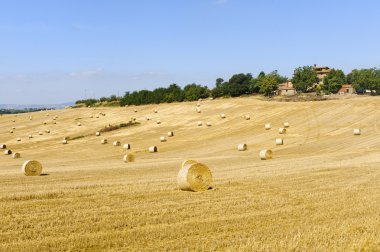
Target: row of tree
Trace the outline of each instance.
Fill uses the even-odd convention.
[[[275,94],[278,88],[279,84],[288,81],[288,78],[277,73],[277,70],[267,74],[261,71],[257,77],[253,77],[251,73],[245,74],[242,73],[233,75],[228,81],[224,81],[221,77],[217,79],[214,88],[210,89],[206,86],[193,83],[185,86],[183,89],[175,83],[166,88],[159,88],[152,90],[143,90],[131,92],[126,92],[123,97],[117,97],[115,94],[107,98],[79,100],[75,104],[84,104],[88,107],[100,102],[118,102],[121,106],[130,105],[155,104],[166,102],[169,103],[173,102],[192,101],[209,97],[234,97],[251,94],[262,94],[266,96],[271,96]],[[322,84],[315,85],[320,82],[314,69],[312,66],[304,66],[295,69],[291,80],[297,92],[316,92],[319,94],[323,94],[337,93],[344,83],[348,83],[353,85],[358,91],[367,90],[371,90],[371,94],[380,94],[380,69],[375,68],[367,69],[354,70],[346,76],[342,70],[336,69],[332,69],[324,79]]]
[[[5,114],[15,114],[26,113],[39,111],[43,111],[48,109],[51,110],[50,108],[25,108],[23,109],[0,109],[0,115]]]
[[[380,69],[375,68],[365,69],[355,69],[351,71],[348,75],[345,75],[343,71],[339,69],[332,69],[323,80],[323,83],[315,87],[315,84],[319,82],[317,75],[312,66],[306,66],[295,69],[292,80],[291,80],[294,86],[298,92],[304,92],[315,91],[318,93],[323,93],[328,94],[333,93],[337,93],[344,83],[351,84],[355,88],[358,93],[362,93],[366,90],[370,90],[372,95],[380,95]]]

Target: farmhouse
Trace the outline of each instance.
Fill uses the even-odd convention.
[[[295,95],[297,93],[295,88],[294,88],[292,83],[291,81],[287,81],[287,82],[279,84],[279,86],[277,92],[278,95]]]
[[[318,82],[317,85],[322,84],[324,79],[331,71],[331,69],[329,67],[325,66],[316,66],[316,64],[314,64],[314,70],[316,73],[318,78]]]
[[[348,84],[344,84],[338,92],[340,94],[352,94],[356,91],[355,90],[352,86],[353,85]]]

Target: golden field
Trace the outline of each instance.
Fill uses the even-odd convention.
[[[196,113],[196,102],[153,105],[123,108],[83,108],[31,113],[33,120],[26,114],[0,116],[0,144],[6,144],[12,151],[21,153],[20,160],[0,154],[0,251],[380,251],[380,98],[369,97],[313,102],[275,102],[253,97],[201,101],[201,113]],[[186,159],[194,159],[208,165],[214,176],[213,190],[200,192],[179,191],[176,181],[181,162]],[[28,177],[21,172],[23,162],[30,159],[40,160],[44,167],[44,176]],[[136,117],[139,125],[108,132],[97,138],[94,133],[107,125],[128,122],[131,117]],[[283,146],[276,146],[275,141],[284,122],[290,122]],[[259,160],[259,151],[265,148],[273,149],[273,160]],[[130,152],[111,145],[114,140],[132,144]],[[137,160],[132,163],[123,163],[122,158],[125,153],[133,153]],[[64,136],[76,137],[84,136],[65,145],[61,143]],[[159,136],[166,136],[168,131],[174,131],[174,136],[161,144]],[[248,151],[236,151],[239,143],[248,144]],[[158,153],[148,153],[147,148],[152,145],[158,146]],[[361,136],[353,136],[353,128],[361,128]],[[264,123],[271,123],[272,130],[264,130]],[[39,136],[38,132],[50,129],[51,133]],[[105,136],[109,144],[101,145],[99,141]],[[57,124],[52,124],[54,115],[58,115]],[[106,116],[94,117],[100,112],[104,112]],[[203,121],[203,126],[197,127],[197,121]],[[210,128],[205,125],[208,120],[213,124]],[[225,120],[218,116],[225,112]],[[145,116],[151,116],[153,120],[147,121]],[[251,120],[243,119],[249,113]],[[14,133],[8,132],[15,126]],[[162,124],[155,124],[158,118]]]

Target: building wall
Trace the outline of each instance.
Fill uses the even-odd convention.
[[[295,95],[296,93],[295,89],[289,89],[291,90],[286,89],[288,90],[280,90],[279,94],[282,95],[286,96],[287,95]]]

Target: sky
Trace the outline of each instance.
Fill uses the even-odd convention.
[[[346,73],[356,68],[380,67],[380,0],[326,0],[312,1],[290,0],[104,0],[14,0],[10,1],[0,0],[0,104],[54,104],[74,101],[85,98],[98,98],[114,94],[122,96],[126,91],[164,87],[177,82],[181,87],[192,82],[213,87],[218,77],[228,80],[235,73],[251,73],[255,76],[261,71],[269,72],[277,70],[280,74],[291,77],[295,67],[315,64],[341,69]]]

